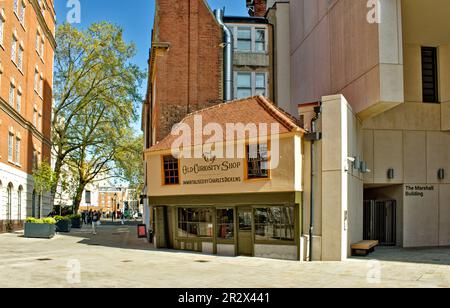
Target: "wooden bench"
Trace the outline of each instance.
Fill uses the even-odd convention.
[[[379,242],[380,241],[373,240],[369,240],[367,241],[362,241],[351,245],[352,255],[353,256],[366,256],[370,253],[374,252],[376,246],[378,246]]]

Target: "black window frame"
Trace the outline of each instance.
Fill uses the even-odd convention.
[[[180,177],[179,160],[171,155],[166,155],[162,157],[163,171],[163,184],[166,185],[179,185],[180,183]]]
[[[437,51],[437,47],[430,47],[422,46],[421,51],[422,78],[422,83],[423,103],[439,103],[438,74]]]
[[[263,179],[267,180],[270,179],[270,159],[269,155],[270,151],[269,148],[269,144],[266,143],[262,144],[246,144],[246,180],[254,180]],[[257,157],[251,157],[250,152],[250,147],[256,147]],[[261,154],[261,147],[265,145],[266,153],[265,158]],[[267,169],[262,168],[263,163],[267,163]],[[256,165],[259,168],[256,171]],[[263,170],[266,170],[264,175]]]

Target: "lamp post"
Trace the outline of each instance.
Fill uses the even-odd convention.
[[[113,218],[114,220],[114,216],[116,215],[116,207],[117,193],[114,194],[113,210]]]

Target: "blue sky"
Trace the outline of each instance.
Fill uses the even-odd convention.
[[[155,0],[133,0],[129,1],[117,0],[80,0],[81,6],[81,22],[80,27],[84,28],[95,22],[106,21],[114,23],[120,26],[124,29],[124,36],[127,41],[133,41],[137,47],[137,54],[133,61],[143,69],[147,69],[148,54],[151,43],[151,31],[153,23]],[[211,9],[222,7],[226,7],[226,15],[246,15],[245,0],[208,0]],[[55,6],[58,24],[66,21],[66,16],[70,9],[67,6],[68,0],[55,0]],[[143,97],[146,90],[145,82],[141,90]],[[136,130],[140,128],[140,122],[135,124]]]

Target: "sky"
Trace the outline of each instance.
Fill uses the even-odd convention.
[[[120,0],[79,0],[81,7],[81,23],[73,25],[84,29],[94,22],[107,21],[119,25],[124,29],[124,37],[127,42],[133,41],[136,45],[137,49],[137,54],[132,61],[142,69],[147,71],[147,63],[151,41],[151,32],[153,25],[153,18],[154,14],[155,0],[132,0],[128,1]],[[246,15],[245,0],[207,0],[212,10],[223,7],[226,7],[226,15]],[[67,7],[69,0],[55,0],[55,7],[57,14],[57,20],[58,24],[66,22],[68,13],[72,9]],[[133,125],[136,131],[139,132],[140,128],[140,120]],[[145,96],[146,88],[146,82],[144,82],[141,91],[143,97]],[[181,2],[186,0],[177,0]]]

